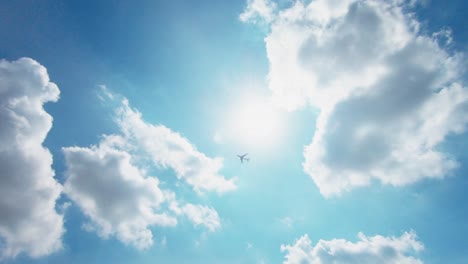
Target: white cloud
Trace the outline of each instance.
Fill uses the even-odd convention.
[[[218,230],[221,226],[220,218],[216,210],[207,206],[200,205],[196,205],[189,203],[183,204],[185,205],[180,206],[173,193],[169,193],[167,196],[170,204],[169,209],[177,215],[184,215],[196,226],[203,226],[212,232]]]
[[[63,188],[67,194],[82,210],[88,216],[92,222],[84,227],[87,231],[95,230],[103,239],[113,235],[126,244],[130,244],[140,249],[145,249],[153,245],[153,236],[149,226],[153,225],[168,226],[176,226],[177,220],[166,213],[160,211],[160,206],[165,200],[164,194],[159,187],[159,183],[156,178],[148,177],[131,163],[131,155],[124,150],[120,150],[114,145],[116,137],[107,137],[102,140],[99,145],[88,148],[76,147],[68,147],[63,149],[67,163],[66,180]]]
[[[51,167],[52,163],[52,155],[42,144],[52,126],[52,117],[44,110],[43,105],[48,102],[54,102],[58,100],[60,91],[54,83],[50,82],[46,68],[30,58],[23,58],[12,62],[0,59],[0,206],[0,236],[1,244],[0,259],[14,257],[21,253],[25,253],[32,257],[38,257],[50,254],[62,248],[61,236],[64,232],[63,221],[63,216],[55,211],[56,201],[60,194],[62,187],[54,178],[54,172]]]
[[[118,122],[124,134],[127,141],[139,151],[146,153],[156,165],[173,169],[179,179],[183,179],[195,189],[199,194],[208,191],[214,191],[218,193],[222,193],[236,189],[236,185],[233,179],[227,179],[218,173],[223,166],[223,162],[221,158],[210,158],[196,149],[188,140],[177,133],[162,125],[153,125],[145,122],[142,118],[141,113],[129,106],[128,101],[124,100],[122,106],[118,112]]]
[[[403,12],[405,1],[355,0],[340,1],[332,0],[315,0],[306,5],[300,1],[290,7],[280,11],[270,24],[271,30],[265,40],[270,67],[268,77],[268,84],[275,102],[288,110],[295,110],[308,105],[318,108],[320,112],[312,142],[305,150],[304,170],[312,177],[323,195],[330,196],[359,186],[368,185],[374,178],[386,184],[404,185],[428,178],[442,178],[458,165],[455,161],[436,148],[450,133],[464,133],[468,120],[468,90],[461,81],[463,64],[462,54],[452,54],[445,50],[445,45],[438,45],[443,37],[449,45],[451,40],[450,31],[446,29],[429,37],[421,33],[419,24],[413,15]]]
[[[294,221],[293,220],[291,217],[283,217],[285,218],[281,218],[279,219],[280,223],[284,225],[289,228],[292,228],[293,226]]]
[[[205,206],[200,205],[196,205],[188,203],[181,208],[183,212],[196,226],[201,225],[205,226],[208,230],[212,232],[217,230],[221,226],[219,217],[217,211],[212,208]]]
[[[360,240],[354,243],[344,239],[320,240],[314,247],[307,234],[298,239],[294,245],[281,245],[281,251],[286,253],[284,264],[301,264],[305,263],[318,264],[339,263],[346,264],[356,263],[363,264],[385,263],[417,264],[424,263],[420,260],[411,255],[424,249],[422,243],[418,241],[414,232],[405,232],[401,237],[385,237],[378,235],[372,237],[368,237],[361,233],[357,234]]]
[[[195,226],[202,225],[210,231],[214,231],[221,227],[219,217],[215,209],[205,206],[187,203],[180,206],[173,191],[166,189],[160,189],[158,178],[147,175],[146,170],[154,164],[160,167],[169,167],[174,169],[178,178],[186,180],[197,192],[214,191],[220,193],[235,189],[234,180],[227,180],[217,173],[222,165],[221,159],[212,159],[197,151],[189,141],[163,125],[154,126],[143,121],[140,112],[131,108],[125,98],[117,111],[116,120],[122,131],[122,135],[106,135],[97,146],[85,147],[71,147],[63,148],[67,167],[64,189],[67,194],[91,220],[82,227],[87,231],[97,232],[102,238],[114,236],[121,241],[134,246],[139,249],[146,249],[153,245],[153,235],[150,226],[176,226],[178,216],[186,216]],[[118,96],[114,95],[102,85],[103,94],[102,100],[118,100]]]
[[[264,22],[268,23],[272,21],[275,15],[274,13],[276,8],[276,4],[269,0],[248,0],[247,6],[244,11],[239,17],[242,22],[246,22],[257,23]]]

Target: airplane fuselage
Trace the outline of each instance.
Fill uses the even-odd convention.
[[[248,155],[247,153],[243,155],[237,155],[240,159],[240,160],[242,164],[244,160],[249,161],[249,159],[245,157]]]

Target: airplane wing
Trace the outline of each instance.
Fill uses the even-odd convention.
[[[243,161],[246,160],[248,161],[249,159],[245,157],[249,154],[247,153],[246,153],[242,155],[237,155],[240,159],[241,163],[245,162]]]

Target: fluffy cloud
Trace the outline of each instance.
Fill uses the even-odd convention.
[[[353,0],[340,1],[328,0],[315,0],[306,5],[299,1],[289,8],[280,11],[272,20],[270,33],[265,39],[270,68],[268,76],[268,84],[275,102],[289,110],[295,110],[307,105],[321,109],[312,143],[305,149],[304,171],[311,176],[320,189],[321,193],[327,196],[340,193],[358,186],[368,185],[374,178],[386,184],[404,185],[426,178],[442,178],[458,165],[455,161],[436,148],[450,133],[464,133],[468,120],[468,90],[461,81],[464,67],[462,54],[454,54],[447,51],[440,39],[452,40],[447,30],[428,36],[424,35],[417,20],[406,11],[405,1]]]
[[[139,249],[146,249],[153,245],[153,233],[150,229],[151,226],[176,226],[178,216],[185,216],[197,226],[202,225],[210,231],[216,231],[220,226],[219,214],[210,207],[188,203],[180,205],[173,191],[160,188],[158,178],[146,174],[146,168],[152,164],[161,167],[171,167],[176,173],[177,177],[185,179],[197,192],[208,191],[224,192],[236,188],[233,182],[218,174],[223,162],[218,159],[211,159],[196,150],[194,146],[186,139],[162,125],[154,126],[143,121],[140,113],[129,106],[128,102],[125,98],[118,108],[116,120],[122,131],[121,135],[106,135],[97,146],[85,147],[68,147],[63,149],[66,159],[67,169],[64,191],[82,210],[91,222],[85,225],[85,230],[97,232],[103,238],[114,236],[124,243],[132,245]],[[102,86],[104,93],[103,100],[116,100],[119,96],[110,93]]]
[[[284,263],[289,264],[309,263],[314,264],[324,264],[333,263],[337,264],[344,263],[349,264],[354,263],[365,264],[384,263],[420,264],[424,262],[410,255],[423,250],[423,245],[418,241],[414,232],[406,232],[400,237],[385,237],[378,235],[372,237],[368,237],[361,233],[358,234],[360,240],[354,243],[343,239],[335,239],[328,241],[320,240],[314,247],[307,234],[303,236],[296,241],[294,245],[281,245],[281,252],[287,252]]]
[[[118,137],[112,136],[104,139],[99,145],[88,148],[70,147],[62,149],[66,157],[67,169],[64,190],[71,199],[76,202],[86,215],[91,219],[92,223],[86,225],[87,229],[96,230],[101,237],[106,238],[114,234],[122,241],[127,244],[131,244],[140,249],[146,249],[153,244],[152,231],[148,228],[150,225],[175,226],[178,220],[162,212],[158,213],[159,209],[165,198],[158,184],[157,178],[145,176],[138,168],[131,164],[131,154],[117,148],[115,143],[121,141]]]
[[[21,253],[25,253],[32,257],[38,257],[46,255],[58,250],[62,247],[61,237],[64,232],[63,223],[63,216],[57,213],[55,209],[56,201],[60,194],[62,187],[54,178],[54,172],[51,167],[52,163],[52,155],[42,144],[52,126],[52,118],[43,108],[44,103],[57,101],[60,93],[58,87],[50,81],[46,69],[34,60],[27,58],[23,58],[12,62],[0,59],[0,206],[0,238],[2,242],[0,258],[14,257]]]
[[[221,158],[210,158],[198,151],[188,140],[177,133],[162,125],[153,125],[145,122],[142,118],[139,112],[131,108],[125,99],[122,106],[118,111],[118,116],[117,121],[121,128],[130,146],[134,146],[135,150],[144,152],[151,157],[152,162],[157,165],[173,169],[179,179],[183,179],[194,188],[194,190],[200,193],[208,191],[214,191],[218,193],[222,193],[234,190],[236,186],[233,179],[227,179],[218,173],[223,164]]]

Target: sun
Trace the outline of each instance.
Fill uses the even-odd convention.
[[[225,120],[225,124],[223,134],[223,138],[249,151],[271,150],[280,144],[283,139],[286,124],[284,116],[281,110],[276,107],[266,98],[250,94],[241,98],[233,104]]]

